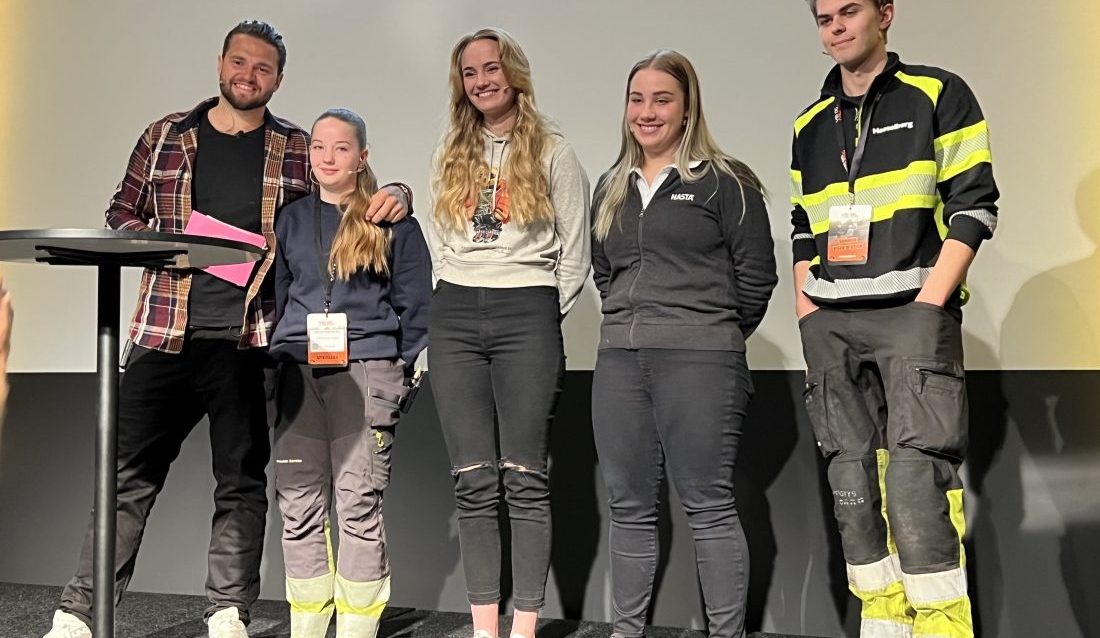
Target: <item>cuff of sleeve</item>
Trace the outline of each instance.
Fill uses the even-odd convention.
[[[812,260],[818,256],[815,240],[808,238],[794,240],[792,243],[793,263]]]
[[[395,182],[387,185],[388,186],[398,189],[404,196],[406,200],[406,211],[408,215],[413,215],[413,192],[409,186],[400,182]]]
[[[115,228],[115,230],[128,231],[150,231],[151,229],[146,223],[139,221],[129,221]]]
[[[952,217],[951,224],[948,231],[946,239],[953,239],[962,242],[972,249],[976,251],[979,247],[982,241],[989,237],[990,233],[988,228],[980,221],[970,216],[958,214]]]

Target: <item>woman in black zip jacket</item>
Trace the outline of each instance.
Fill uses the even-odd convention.
[[[657,563],[658,494],[666,473],[680,498],[693,531],[698,571],[711,638],[743,637],[749,554],[734,502],[733,477],[742,425],[753,390],[745,355],[745,339],[761,322],[777,278],[770,230],[760,181],[747,166],[722,152],[711,137],[702,112],[698,79],[690,62],[678,52],[660,49],[636,63],[629,74],[619,158],[598,183],[593,208],[593,275],[602,300],[603,320],[592,394],[594,434],[611,512],[610,546],[615,635],[626,637],[642,636]]]

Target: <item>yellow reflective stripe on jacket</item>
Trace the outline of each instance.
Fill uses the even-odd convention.
[[[915,87],[925,93],[932,103],[934,108],[938,104],[938,100],[943,90],[943,82],[934,78],[923,76],[913,76],[899,70],[895,74],[896,78],[905,83]]]
[[[897,210],[914,209],[934,209],[940,202],[936,184],[937,167],[934,161],[915,161],[904,169],[862,177],[855,181],[856,204],[872,205],[872,223],[892,218]],[[801,204],[807,213],[813,234],[818,235],[828,231],[829,210],[832,206],[849,204],[851,200],[848,184],[837,182],[829,185],[821,191],[803,196]]]
[[[800,133],[809,123],[815,117],[823,110],[834,102],[835,98],[831,97],[821,101],[810,107],[807,111],[797,118],[794,124],[794,131],[796,138]]]
[[[802,175],[801,171],[790,170],[790,196],[792,205],[802,206]]]
[[[982,163],[991,163],[992,159],[987,121],[983,120],[975,124],[941,136],[934,141],[937,165],[940,167],[938,181],[946,181]]]

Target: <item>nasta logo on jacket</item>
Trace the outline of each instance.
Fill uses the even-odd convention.
[[[694,194],[688,193],[675,193],[670,196],[670,201],[686,201],[690,202],[694,200]]]

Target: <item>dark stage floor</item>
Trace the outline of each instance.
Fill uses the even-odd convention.
[[[206,638],[206,628],[201,619],[206,602],[204,597],[166,594],[128,593],[116,614],[117,638]],[[47,630],[60,593],[60,587],[0,583],[0,638],[40,638]],[[389,608],[384,615],[378,638],[467,638],[473,634],[467,614],[418,610],[407,608]],[[288,605],[283,601],[261,600],[253,608],[249,632],[252,638],[288,638],[290,634]],[[605,638],[611,634],[611,626],[606,623],[545,619],[539,623],[538,638]],[[671,628],[649,628],[647,638],[704,638],[704,632]],[[794,638],[776,634],[755,633],[750,638]],[[503,618],[500,633],[506,637],[509,618]],[[335,637],[335,624],[327,636]]]

